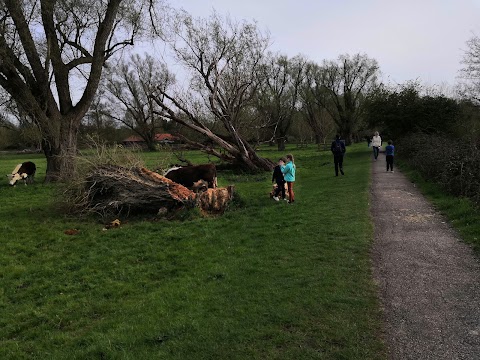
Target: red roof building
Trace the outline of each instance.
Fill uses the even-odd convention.
[[[143,142],[145,141],[140,137],[135,135],[131,135],[122,141],[123,143],[130,142],[134,143]]]
[[[122,141],[123,146],[138,146],[142,147],[145,146],[145,141],[139,136],[135,135],[131,135]],[[155,142],[162,143],[173,143],[179,140],[179,139],[171,134],[165,133],[157,133],[159,134],[155,134]]]
[[[164,141],[171,141],[173,142],[178,140],[178,138],[172,135],[167,133],[162,133],[164,134],[156,134],[155,137],[155,141],[163,142]]]

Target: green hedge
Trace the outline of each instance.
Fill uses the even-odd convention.
[[[476,205],[480,205],[480,152],[474,144],[470,142],[452,138],[442,135],[429,135],[418,133],[404,138],[397,142],[396,147],[399,158],[413,168],[419,171],[427,180],[435,182],[441,185],[447,192],[456,196],[460,196],[467,197],[473,200]]]

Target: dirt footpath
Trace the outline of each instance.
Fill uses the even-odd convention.
[[[389,359],[449,359],[480,359],[480,267],[470,248],[459,240],[459,237],[406,177],[397,171],[393,173],[386,173],[385,155],[380,154],[377,162],[373,162],[372,195],[371,210],[375,225],[375,240],[372,253],[374,277],[377,283],[384,312],[384,324],[385,338],[389,351]]]

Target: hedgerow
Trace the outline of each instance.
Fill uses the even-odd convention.
[[[441,134],[434,134],[414,133],[397,141],[396,147],[398,151],[399,158],[413,168],[419,171],[427,180],[435,182],[439,184],[449,193],[456,196],[468,197],[473,200],[476,205],[480,205],[480,152],[474,142]]]

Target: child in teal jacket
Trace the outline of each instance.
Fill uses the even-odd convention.
[[[289,199],[288,203],[293,203],[295,200],[294,194],[293,187],[295,181],[295,177],[296,167],[294,163],[293,155],[289,154],[287,156],[286,154],[287,163],[283,169],[282,170],[286,182],[289,195]]]

